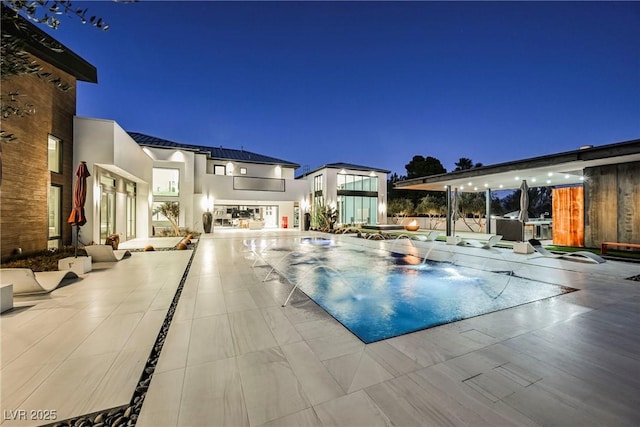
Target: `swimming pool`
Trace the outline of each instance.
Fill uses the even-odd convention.
[[[364,342],[369,343],[555,296],[576,290],[575,289],[518,277],[501,263],[493,263],[493,268],[464,267],[453,262],[436,261],[396,252],[391,248],[373,249],[326,239],[303,239],[293,246],[291,242],[263,251],[264,258],[282,275]]]

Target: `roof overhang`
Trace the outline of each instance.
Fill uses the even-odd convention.
[[[523,180],[527,180],[527,184],[531,187],[556,186],[578,184],[583,182],[585,168],[640,161],[640,139],[596,147],[589,147],[568,152],[544,156],[436,175],[406,180],[395,183],[395,188],[405,190],[417,190],[444,191],[449,186],[465,192],[484,191],[488,189],[495,190],[511,190],[519,188]]]
[[[97,68],[88,62],[73,51],[39,28],[2,4],[2,10],[3,18],[12,19],[11,23],[3,22],[2,32],[18,38],[24,43],[25,50],[45,62],[73,76],[78,80],[93,83],[97,83]]]

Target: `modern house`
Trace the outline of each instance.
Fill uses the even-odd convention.
[[[465,192],[486,192],[488,199],[493,190],[516,190],[526,181],[529,187],[541,186],[552,187],[552,239],[554,244],[574,246],[597,247],[604,241],[631,243],[640,243],[640,164],[640,139],[599,146],[584,146],[571,151],[448,173],[406,180],[395,184],[398,189],[445,191],[451,196],[452,191]],[[447,217],[447,235],[451,234],[451,206],[449,206]],[[490,232],[501,234],[501,230],[486,229]],[[492,214],[488,208],[486,218]],[[537,222],[533,221],[528,225],[535,226]]]
[[[130,135],[153,161],[152,193],[154,206],[164,202],[178,202],[180,207],[182,226],[199,231],[203,231],[203,214],[208,211],[213,215],[213,226],[249,228],[278,228],[299,227],[300,205],[306,192],[306,182],[295,179],[295,170],[301,166],[295,163],[244,150],[183,144],[131,131]],[[161,217],[154,215],[154,223],[156,227],[166,226]]]
[[[75,172],[73,119],[76,112],[76,88],[79,81],[97,84],[97,72],[94,66],[26,20],[22,19],[21,29],[8,26],[2,28],[3,35],[18,37],[25,42],[24,48],[33,60],[42,67],[42,73],[50,73],[50,78],[42,78],[34,74],[16,75],[2,81],[3,97],[11,93],[9,103],[14,103],[21,108],[28,110],[29,114],[23,116],[11,115],[2,119],[3,137],[1,144],[2,160],[0,198],[0,245],[2,258],[21,251],[26,253],[60,247],[71,242],[71,227],[66,221],[72,209],[72,180]],[[45,47],[59,45],[61,49],[52,49]],[[60,81],[54,84],[48,80],[56,78]]]
[[[115,121],[76,117],[74,123],[76,143],[74,153],[76,161],[85,161],[92,175],[87,181],[88,189],[86,209],[88,222],[82,229],[80,243],[103,241],[111,234],[119,234],[121,241],[151,236],[171,227],[169,220],[156,211],[159,205],[168,202],[178,204],[180,213],[179,227],[201,232],[206,230],[204,216],[210,214],[213,227],[246,229],[305,228],[304,217],[310,218],[312,210],[326,205],[338,209],[340,223],[349,224],[386,221],[386,170],[344,163],[333,163],[297,177],[295,173],[300,164],[244,150],[184,144],[136,132],[125,132]]]
[[[309,195],[305,200],[304,211],[320,207],[329,207],[337,210],[338,214],[337,223],[346,225],[369,224],[386,224],[387,178],[388,170],[347,163],[331,163],[304,174],[300,177],[309,181],[310,189]]]
[[[85,161],[91,175],[87,180],[87,194],[85,206],[87,222],[81,229],[79,241],[83,244],[94,242],[103,242],[110,234],[118,234],[123,241],[135,238],[145,238],[152,234],[151,213],[151,205],[152,201],[151,188],[153,169],[153,161],[133,139],[115,121],[89,118],[75,117],[73,122],[76,142],[74,149],[75,162]]]

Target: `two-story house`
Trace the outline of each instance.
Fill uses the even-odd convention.
[[[300,164],[244,150],[184,144],[136,132],[125,132],[115,121],[77,117],[75,121],[76,145],[75,156],[77,161],[86,161],[92,175],[88,180],[87,210],[88,222],[81,242],[102,241],[110,234],[117,233],[123,241],[137,237],[145,238],[163,229],[170,228],[170,223],[156,210],[159,205],[167,202],[178,203],[180,214],[178,222],[180,227],[198,231],[205,230],[204,214],[210,215],[213,227],[247,229],[305,228],[304,218],[318,206],[331,206],[339,212],[338,224],[386,223],[386,170],[345,163],[328,164],[296,178],[295,173]]]
[[[153,160],[153,205],[169,201],[179,202],[182,224],[187,228],[202,230],[203,212],[212,212],[214,226],[249,228],[299,227],[300,205],[307,189],[306,182],[295,180],[295,170],[300,166],[295,163],[244,150],[183,144],[131,131],[129,134]],[[162,226],[162,218],[154,215],[154,226]]]

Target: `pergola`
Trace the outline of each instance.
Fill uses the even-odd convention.
[[[396,182],[395,188],[405,190],[447,191],[447,218],[446,232],[449,237],[452,229],[451,195],[452,191],[471,192],[486,192],[486,218],[490,218],[491,212],[490,205],[491,191],[514,190],[519,188],[525,179],[530,187],[545,186],[564,186],[582,184],[585,179],[584,172],[586,168],[640,161],[640,139],[600,146],[583,146],[576,150],[475,168]],[[486,232],[491,234],[490,221],[486,221]]]

